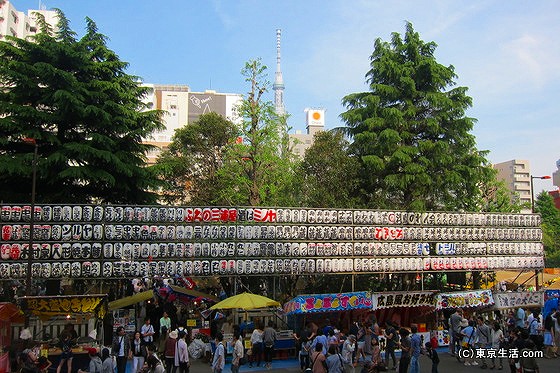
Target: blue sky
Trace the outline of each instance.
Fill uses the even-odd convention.
[[[488,157],[493,163],[516,159],[529,159],[533,175],[551,175],[560,156],[558,133],[560,112],[560,1],[479,0],[467,1],[435,0],[431,1],[301,0],[268,1],[262,0],[192,0],[42,0],[47,9],[57,7],[64,11],[78,35],[82,35],[86,16],[94,20],[102,33],[109,37],[109,46],[125,61],[130,63],[129,71],[149,83],[189,85],[192,91],[214,90],[232,93],[247,93],[248,87],[240,73],[245,61],[260,57],[268,68],[269,81],[273,82],[276,63],[276,28],[282,29],[282,68],[285,85],[285,106],[291,116],[289,123],[294,129],[305,130],[305,107],[325,107],[327,128],[340,127],[341,98],[348,94],[365,90],[365,78],[374,41],[378,37],[388,41],[392,32],[404,33],[405,21],[410,21],[423,40],[438,43],[435,55],[439,63],[455,66],[458,85],[468,87],[474,104],[467,114],[478,119],[474,132],[478,149],[491,151]],[[37,9],[40,1],[16,0],[12,4],[19,10]],[[535,182],[535,190],[554,189],[550,180]],[[267,99],[273,100],[272,91]]]

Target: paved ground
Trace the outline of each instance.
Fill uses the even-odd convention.
[[[438,371],[441,373],[452,373],[494,372],[510,372],[509,367],[504,365],[504,370],[500,370],[480,369],[480,366],[465,366],[447,353],[447,349],[438,349],[440,358],[440,362]],[[275,373],[284,373],[289,372],[300,373],[299,362],[293,358],[284,360],[273,360],[272,369],[268,372]],[[540,368],[540,373],[556,373],[560,372],[560,359],[543,359],[538,359],[538,363]],[[204,363],[200,360],[190,362],[191,366],[190,373],[211,373],[211,369],[210,365]],[[425,356],[421,356],[420,363],[420,373],[431,373],[431,361]],[[254,367],[242,366],[239,372],[246,373],[261,373],[267,370],[263,367]],[[231,365],[227,363],[223,373],[231,373]],[[354,373],[360,373],[361,367],[357,367]]]

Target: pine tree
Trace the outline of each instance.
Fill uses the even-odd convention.
[[[352,138],[352,148],[362,164],[364,197],[369,207],[420,210],[443,210],[452,209],[477,210],[481,199],[480,182],[490,177],[490,171],[484,153],[475,148],[475,137],[470,133],[476,120],[466,116],[465,111],[473,104],[466,87],[454,87],[456,75],[453,66],[444,66],[438,63],[434,56],[436,43],[422,41],[411,23],[407,23],[404,38],[394,32],[390,43],[377,39],[371,58],[371,68],[366,75],[369,91],[351,94],[342,99],[347,111],[340,115],[347,124],[346,131]]]
[[[0,43],[0,84],[4,87],[0,92],[0,192],[4,201],[19,202],[29,200],[29,191],[24,186],[30,185],[32,148],[22,142],[22,138],[33,138],[38,145],[37,186],[37,201],[44,203],[86,202],[139,203],[155,202],[156,195],[150,191],[157,187],[157,179],[150,169],[145,167],[146,155],[151,148],[141,140],[162,127],[159,111],[144,111],[145,107],[141,100],[146,93],[146,88],[141,87],[137,77],[129,75],[125,71],[128,65],[106,46],[106,37],[99,33],[94,22],[87,17],[86,34],[78,41],[63,13],[59,11],[58,30],[55,34],[38,14],[41,32],[30,40],[9,37]]]

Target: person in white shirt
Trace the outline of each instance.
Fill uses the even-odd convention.
[[[233,340],[234,344],[232,358],[232,364],[231,369],[232,373],[239,373],[240,361],[244,356],[244,349],[240,333],[236,332],[233,336]]]
[[[140,330],[141,335],[143,340],[144,340],[145,344],[150,345],[153,343],[153,336],[155,333],[154,329],[149,318],[146,318],[145,321]]]
[[[262,325],[259,323],[257,323],[253,332],[251,336],[252,351],[251,360],[249,363],[249,367],[252,367],[252,363],[255,362],[257,367],[260,365],[263,348],[263,334]]]
[[[177,344],[176,346],[175,353],[174,364],[178,369],[179,373],[188,373],[190,364],[189,362],[188,347],[185,338],[187,333],[182,329],[178,334]]]
[[[212,369],[213,373],[221,373],[224,368],[225,364],[225,348],[223,342],[223,336],[221,332],[217,332],[215,337],[216,349],[214,353],[212,364]]]

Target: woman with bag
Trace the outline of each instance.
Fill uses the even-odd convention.
[[[301,348],[299,352],[299,356],[300,366],[301,371],[305,370],[309,367],[310,363],[310,358],[311,342],[305,335],[300,338],[301,344]]]
[[[321,342],[319,342],[315,345],[315,349],[311,356],[311,360],[312,362],[311,367],[312,373],[327,373],[326,358],[323,353],[323,346]]]
[[[460,326],[464,328],[461,331],[463,336],[462,343],[462,349],[469,349],[473,350],[475,342],[475,334],[476,330],[474,326],[474,321],[472,320],[462,319]],[[477,366],[478,364],[474,359],[472,354],[466,354],[465,359],[464,365],[467,366],[474,365],[472,366]]]
[[[239,368],[241,364],[241,359],[244,358],[244,349],[243,344],[241,341],[241,336],[239,332],[237,332],[233,334],[233,343],[232,364],[231,369],[232,373],[237,373],[239,372]]]
[[[134,335],[134,338],[131,345],[132,349],[133,360],[132,365],[132,373],[139,373],[143,368],[145,359],[147,355],[146,347],[141,337],[141,333],[137,330]]]

